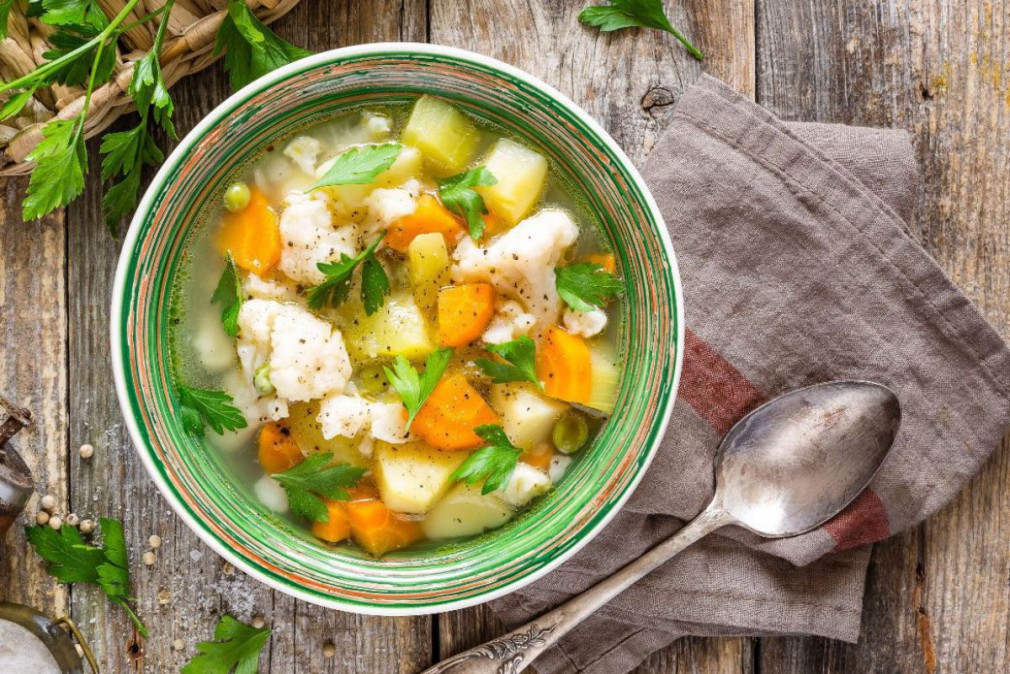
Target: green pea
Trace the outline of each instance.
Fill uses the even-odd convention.
[[[235,182],[228,187],[224,196],[224,202],[226,209],[232,212],[240,211],[247,207],[251,198],[251,193],[247,184],[243,182]]]
[[[557,450],[564,454],[573,454],[582,448],[587,442],[589,435],[588,425],[583,415],[576,412],[568,412],[557,421],[552,431],[552,441]]]
[[[261,395],[269,395],[275,393],[275,389],[270,379],[270,368],[269,364],[263,364],[255,371],[254,375],[253,384],[256,391]]]

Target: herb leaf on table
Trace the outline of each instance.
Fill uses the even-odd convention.
[[[110,600],[121,606],[143,636],[148,637],[148,631],[130,605],[133,600],[129,595],[130,580],[128,556],[122,524],[117,520],[101,517],[99,526],[104,540],[101,548],[86,544],[76,528],[67,525],[57,531],[46,525],[37,525],[25,528],[26,538],[38,555],[47,562],[47,570],[60,584],[87,583],[98,585]]]
[[[355,486],[367,469],[346,464],[329,465],[333,457],[332,453],[310,455],[302,462],[284,472],[276,473],[272,476],[286,491],[289,505],[292,511],[312,521],[325,522],[329,521],[327,508],[321,497],[337,500],[349,500],[347,488]]]
[[[503,383],[523,381],[533,382],[539,388],[543,388],[536,374],[535,363],[535,342],[529,337],[524,335],[514,340],[497,345],[489,344],[485,348],[508,362],[504,363],[482,358],[475,361],[484,373],[491,377],[494,383]]]
[[[670,33],[683,44],[693,57],[701,61],[704,57],[702,52],[689,41],[673,26],[664,12],[662,0],[607,0],[608,4],[604,5],[586,7],[579,13],[579,20],[584,24],[596,27],[605,32],[634,27],[643,27],[659,29]]]
[[[312,190],[322,187],[339,185],[362,184],[368,184],[374,181],[377,176],[391,167],[399,155],[402,147],[399,143],[383,143],[353,147],[338,156],[322,178],[312,186]]]
[[[180,670],[180,674],[255,674],[258,670],[259,655],[271,636],[271,628],[256,628],[242,623],[229,615],[222,615],[215,629],[214,640],[198,643],[196,647],[198,653]]]
[[[387,379],[400,396],[403,403],[408,412],[406,428],[408,431],[417,414],[438,383],[454,353],[453,348],[443,348],[432,352],[426,359],[424,372],[420,374],[403,355],[397,355],[392,362],[392,369],[383,367]]]
[[[384,304],[384,296],[390,294],[390,283],[385,271],[374,255],[377,248],[385,236],[384,231],[368,248],[358,255],[351,257],[343,253],[338,261],[318,263],[317,268],[327,277],[324,281],[308,290],[308,303],[310,307],[317,310],[326,306],[335,307],[347,300],[350,289],[353,272],[363,261],[365,264],[362,275],[361,297],[367,315],[371,315]]]
[[[466,220],[471,238],[477,240],[483,235],[485,226],[482,216],[487,210],[483,199],[479,193],[471,188],[479,186],[490,186],[498,183],[497,178],[485,167],[481,166],[439,181],[439,196],[444,206]]]
[[[480,492],[485,495],[505,487],[516,467],[522,450],[513,445],[500,425],[491,424],[474,427],[474,432],[489,444],[470,455],[450,476],[450,481],[462,481],[466,484],[471,485],[483,479],[485,481]]]
[[[205,425],[210,426],[218,435],[223,434],[225,430],[234,431],[247,427],[247,422],[241,411],[233,405],[233,398],[222,391],[218,391],[178,385],[177,391],[181,405],[180,416],[185,430],[198,437],[203,437],[205,433]]]
[[[242,287],[237,268],[230,250],[226,256],[226,263],[218,284],[212,296],[211,301],[222,305],[222,322],[226,333],[233,338],[237,336],[238,330],[238,317],[242,304]]]
[[[237,90],[270,71],[310,55],[309,51],[290,44],[275,34],[261,22],[243,0],[228,0],[228,13],[219,30],[214,50],[215,55],[225,52],[224,64],[229,76],[232,88]]]
[[[555,269],[555,285],[560,296],[573,311],[588,312],[598,307],[603,308],[609,299],[616,297],[624,288],[623,283],[597,263],[580,263]]]

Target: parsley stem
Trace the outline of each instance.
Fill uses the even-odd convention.
[[[129,24],[124,25],[121,30],[123,32],[127,32],[135,28],[145,24],[167,11],[170,11],[170,7],[174,2],[174,0],[169,0],[166,4],[156,10],[136,21]]]
[[[52,71],[59,68],[65,63],[74,59],[89,51],[97,44],[104,44],[110,36],[117,32],[117,28],[127,17],[140,0],[129,0],[123,8],[109,23],[103,30],[91,39],[75,49],[52,61],[48,61],[32,72],[8,83],[0,83],[0,93],[13,89],[22,88],[36,80],[41,80]],[[95,63],[99,62],[96,57]]]
[[[671,27],[670,32],[677,40],[681,42],[690,54],[696,59],[700,61],[704,59],[703,53],[675,28]]]
[[[145,638],[150,636],[146,627],[133,610],[125,598],[119,597],[115,601],[120,605],[137,628],[139,633]]]

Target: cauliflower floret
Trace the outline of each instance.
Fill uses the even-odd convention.
[[[608,320],[607,315],[600,307],[588,312],[579,312],[569,309],[564,312],[563,319],[563,324],[566,330],[570,333],[588,338],[592,337],[600,333],[605,327]]]
[[[383,229],[387,229],[391,224],[400,218],[414,213],[417,207],[416,195],[408,189],[401,188],[379,188],[374,190],[363,200],[362,205],[367,208],[368,214],[365,221],[367,236],[370,239]]]
[[[385,139],[389,134],[392,128],[392,121],[388,116],[377,113],[368,112],[363,115],[362,122],[362,126],[365,132],[371,140],[378,140]]]
[[[238,319],[239,329],[238,351],[245,373],[251,378],[260,366],[269,363],[270,381],[276,390],[277,397],[286,401],[307,401],[343,392],[352,370],[340,331],[299,306],[255,299],[242,304]]]
[[[532,314],[526,313],[521,305],[513,300],[507,300],[497,305],[494,317],[482,336],[483,341],[489,344],[499,344],[513,340],[522,335],[527,335],[536,322],[536,318]]]
[[[323,437],[327,440],[339,435],[345,437],[352,438],[358,435],[370,418],[370,403],[362,398],[352,395],[334,395],[323,399],[320,404],[320,411],[317,418]]]
[[[553,486],[550,478],[542,471],[527,464],[520,462],[516,466],[506,486],[499,494],[506,502],[517,508],[523,507],[536,497],[547,492]]]
[[[371,403],[371,434],[373,438],[384,441],[390,444],[402,444],[412,437],[407,429],[403,406],[399,403]]]
[[[278,513],[283,513],[287,512],[289,507],[286,492],[279,482],[268,475],[264,475],[254,484],[254,492],[259,500],[269,509]]]
[[[211,373],[220,373],[228,369],[233,363],[235,354],[231,338],[225,333],[220,317],[215,313],[206,313],[201,316],[192,343],[204,368]]]
[[[304,173],[310,176],[314,176],[319,153],[322,149],[320,141],[313,137],[309,136],[298,136],[291,141],[284,149],[283,154],[299,167]]]
[[[394,444],[401,444],[407,441],[410,436],[406,428],[402,405],[398,403],[369,402],[355,395],[331,395],[322,400],[317,420],[324,438],[329,439],[338,436],[353,438],[357,436],[365,429],[369,429],[368,437]]]
[[[311,195],[289,194],[286,200],[287,205],[280,218],[280,228],[283,246],[279,267],[280,271],[295,281],[307,285],[317,285],[325,280],[325,276],[317,267],[318,263],[339,259],[342,254],[353,256],[357,254],[358,230],[354,225],[345,225],[334,229],[328,200],[323,194]]]
[[[571,457],[560,454],[556,454],[551,459],[548,470],[548,476],[553,483],[559,482],[574,460]]]
[[[296,302],[299,296],[293,284],[277,280],[261,278],[258,274],[250,273],[242,279],[242,290],[247,299],[261,299],[282,302]]]
[[[564,252],[578,238],[579,230],[566,212],[557,210],[544,210],[524,220],[507,232],[491,242],[488,248],[481,248],[465,235],[453,254],[458,263],[452,269],[453,278],[458,282],[490,282],[503,294],[522,303],[528,312],[535,317],[540,330],[557,321],[561,312],[562,302],[555,288],[555,268]]]

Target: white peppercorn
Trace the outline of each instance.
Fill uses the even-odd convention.
[[[331,642],[329,642],[324,645],[322,650],[323,656],[327,658],[331,658],[335,656],[337,651],[335,645]]]
[[[151,535],[149,538],[149,546],[153,549],[158,549],[162,543],[162,539],[157,535]]]
[[[79,525],[79,529],[82,534],[89,534],[94,531],[96,526],[94,521],[90,519],[83,519]]]
[[[42,525],[47,524],[50,518],[50,514],[44,511],[39,511],[36,517],[37,524]]]
[[[89,444],[83,444],[79,449],[79,453],[82,459],[86,460],[91,458],[94,453],[94,449],[93,445]]]
[[[65,522],[68,526],[75,527],[79,525],[80,521],[79,517],[75,513],[71,513],[66,516]]]
[[[62,526],[63,522],[62,518],[56,515],[49,518],[48,524],[51,528],[55,530],[59,530]]]
[[[265,625],[265,618],[261,615],[257,615],[253,617],[251,624],[254,628],[259,629],[263,628]]]
[[[54,496],[50,494],[46,494],[41,499],[41,507],[45,510],[51,512],[56,506],[56,500]]]
[[[142,561],[145,565],[149,566],[153,566],[156,561],[156,556],[153,551],[149,551],[144,553],[142,557]]]

